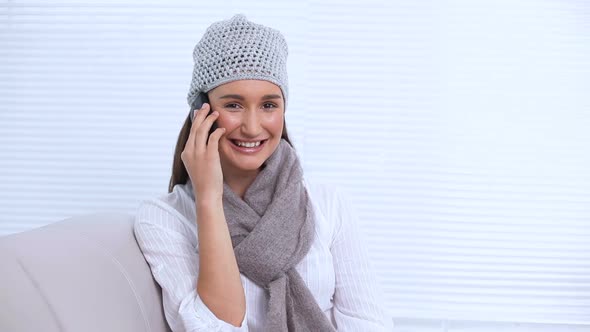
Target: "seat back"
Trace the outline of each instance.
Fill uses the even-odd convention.
[[[32,230],[0,237],[0,325],[0,331],[35,332],[39,331],[54,332],[74,331],[97,332],[112,331],[139,332],[171,332],[165,321],[162,305],[161,289],[152,277],[151,272],[136,242],[133,231],[134,217],[127,214],[106,212],[75,217]]]

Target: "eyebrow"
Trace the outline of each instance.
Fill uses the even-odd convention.
[[[244,100],[246,99],[242,96],[238,94],[229,94],[219,97],[219,99],[233,99]],[[262,99],[281,99],[281,96],[277,94],[267,94],[262,97]]]

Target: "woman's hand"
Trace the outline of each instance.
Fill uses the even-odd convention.
[[[190,133],[183,151],[181,154],[181,158],[186,168],[192,184],[196,199],[201,202],[210,202],[221,201],[223,192],[223,178],[218,147],[219,140],[226,130],[223,128],[216,129],[209,137],[208,133],[213,123],[218,117],[218,112],[214,111],[211,115],[207,116],[210,108],[209,103],[204,103],[202,108],[195,111]]]

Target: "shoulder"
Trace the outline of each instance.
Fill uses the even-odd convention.
[[[349,195],[343,187],[336,185],[327,183],[315,178],[306,176],[304,180],[304,184],[308,191],[310,198],[317,208],[318,208],[327,215],[334,217],[338,215],[341,211],[342,205],[347,205],[350,200]]]
[[[330,229],[329,233],[332,241],[339,231],[342,226],[343,220],[346,219],[350,206],[350,201],[348,193],[343,187],[336,185],[327,183],[316,178],[306,176],[304,180],[304,184],[307,189],[311,201],[319,220],[323,221]]]
[[[141,202],[136,210],[135,217],[136,217],[135,224],[136,228],[146,225],[186,232],[193,232],[196,227],[194,220],[195,211],[194,198],[190,184],[179,184],[173,187],[172,192],[153,198],[147,199]]]

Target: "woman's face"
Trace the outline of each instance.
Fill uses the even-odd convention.
[[[280,142],[284,124],[284,101],[279,86],[264,80],[238,80],[221,85],[209,91],[208,95],[212,109],[219,112],[217,122],[218,126],[227,129],[219,142],[219,150],[221,163],[224,173],[231,172],[238,174],[245,171],[256,171],[275,150]]]

